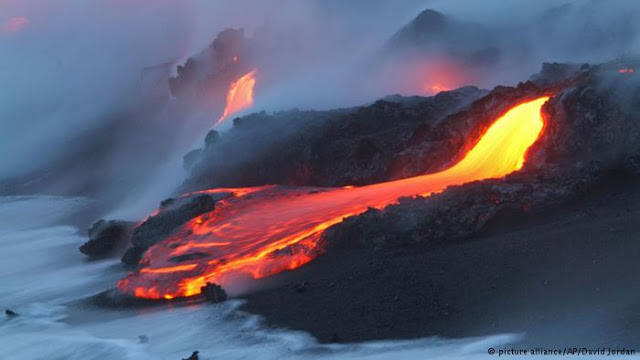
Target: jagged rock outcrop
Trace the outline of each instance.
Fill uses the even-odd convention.
[[[203,287],[201,288],[201,292],[204,297],[210,302],[215,303],[223,302],[227,300],[227,295],[225,290],[221,286],[214,283],[208,283]]]
[[[245,37],[243,29],[226,29],[219,33],[210,46],[197,55],[188,59],[184,64],[177,66],[177,76],[169,78],[169,87],[172,95],[184,103],[189,104],[195,103],[208,104],[219,106],[224,105],[224,96],[228,89],[229,83],[248,71],[252,65],[250,58],[250,41]]]
[[[111,220],[107,221],[102,219],[93,224],[88,230],[89,240],[79,247],[80,252],[90,257],[100,257],[109,255],[114,253],[117,249],[126,247],[131,237],[132,232],[136,225],[134,222]]]

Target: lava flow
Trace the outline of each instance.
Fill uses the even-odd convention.
[[[394,203],[401,197],[432,194],[443,191],[446,187],[489,178],[499,178],[522,168],[527,150],[538,138],[543,128],[541,108],[549,97],[545,96],[515,106],[494,122],[471,150],[457,164],[441,172],[359,187],[329,188],[297,188],[273,187],[256,188],[219,202],[214,210],[191,220],[170,237],[148,249],[141,262],[141,268],[120,281],[117,286],[123,293],[151,299],[186,297],[198,294],[208,281],[224,285],[238,275],[248,275],[259,278],[302,266],[319,254],[318,240],[324,230],[350,216],[359,214],[370,208],[381,208]]]
[[[256,81],[255,75],[257,70],[253,70],[242,76],[235,81],[231,82],[229,90],[226,97],[226,104],[223,113],[214,126],[218,125],[224,121],[229,115],[236,113],[253,105],[253,94]],[[236,61],[237,57],[233,59]]]

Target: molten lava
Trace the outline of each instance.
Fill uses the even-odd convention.
[[[252,70],[252,71],[242,76],[230,84],[230,87],[226,97],[226,105],[222,115],[214,126],[218,125],[224,121],[229,115],[236,113],[253,105],[253,98],[254,88],[256,81],[255,74],[256,76],[256,70]],[[237,57],[233,59],[236,61]]]
[[[290,188],[273,186],[252,188],[245,192],[235,188],[236,196],[218,202],[214,210],[192,219],[166,240],[151,247],[144,255],[141,268],[120,281],[117,286],[122,292],[139,297],[156,299],[165,298],[186,297],[198,294],[208,281],[224,285],[234,277],[243,274],[258,278],[299,267],[311,260],[319,254],[318,241],[324,230],[350,216],[359,214],[370,208],[381,208],[394,203],[401,197],[432,194],[443,191],[446,187],[489,178],[500,178],[523,167],[526,150],[537,140],[543,128],[541,108],[549,97],[541,97],[512,108],[492,124],[478,142],[457,164],[441,172],[359,187],[327,188]]]
[[[629,67],[630,68],[624,68],[618,69],[618,72],[621,73],[633,73],[635,72],[633,68]]]

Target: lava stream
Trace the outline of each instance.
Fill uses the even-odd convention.
[[[222,115],[218,120],[214,126],[218,125],[224,121],[229,115],[236,113],[253,105],[253,94],[256,81],[255,75],[257,70],[253,70],[242,76],[230,84],[230,87],[226,97],[226,105]]]
[[[146,298],[167,299],[197,295],[208,281],[224,285],[230,278],[239,274],[247,274],[257,278],[296,268],[308,262],[318,255],[317,241],[324,230],[350,216],[359,214],[370,208],[381,208],[394,203],[401,197],[430,194],[443,191],[446,187],[489,178],[500,178],[523,167],[526,151],[538,138],[543,128],[541,108],[549,97],[545,96],[513,107],[491,125],[479,141],[457,164],[441,172],[359,187],[329,188],[292,188],[274,187],[254,188],[250,191],[219,202],[214,210],[190,220],[169,238],[151,247],[144,255],[141,268],[120,281],[117,287],[125,293]]]

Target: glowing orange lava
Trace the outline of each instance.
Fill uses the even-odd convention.
[[[499,178],[522,168],[527,150],[538,138],[543,128],[541,106],[550,98],[546,96],[513,107],[493,123],[473,148],[457,164],[441,172],[359,187],[324,188],[256,187],[244,192],[236,188],[236,196],[218,202],[214,210],[194,218],[168,239],[151,247],[144,255],[141,269],[129,274],[117,284],[123,293],[145,298],[167,299],[197,295],[208,281],[224,285],[234,277],[244,274],[259,278],[301,266],[319,255],[318,240],[324,230],[350,216],[359,214],[370,208],[381,208],[394,203],[401,197],[432,194],[443,191],[446,187],[489,178]]]
[[[257,70],[252,70],[252,71],[242,76],[235,81],[231,83],[226,99],[226,105],[222,115],[214,126],[218,125],[224,121],[229,115],[236,113],[253,105],[254,88],[256,81],[255,75]]]
[[[634,69],[630,67],[628,68],[626,68],[618,69],[619,74],[620,73],[634,73]]]

